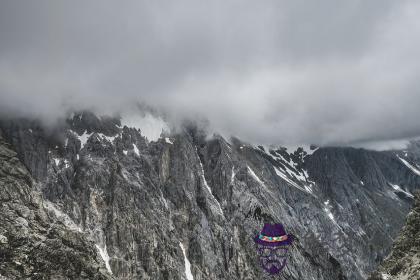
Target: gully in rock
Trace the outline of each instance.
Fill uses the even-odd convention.
[[[266,223],[261,232],[254,239],[257,246],[257,250],[260,260],[260,264],[264,271],[271,275],[278,275],[285,268],[287,259],[287,255],[289,247],[293,242],[294,239],[292,235],[286,233],[282,224],[270,224]]]

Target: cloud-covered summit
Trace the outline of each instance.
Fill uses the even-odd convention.
[[[143,102],[164,111],[174,120],[199,116],[208,119],[213,130],[259,143],[293,143],[344,144],[402,139],[420,136],[420,78],[420,38],[420,4],[414,1],[323,1],[319,2],[297,1],[95,1],[7,1],[0,3],[0,113],[35,116],[51,121],[71,110],[93,109],[103,112],[118,112],[134,102]]]

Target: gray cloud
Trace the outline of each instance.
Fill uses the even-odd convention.
[[[93,109],[103,112],[118,112],[135,101],[145,102],[164,111],[174,120],[199,116],[206,118],[215,131],[260,143],[274,143],[359,144],[365,142],[395,140],[419,136],[420,74],[419,4],[414,1],[274,1],[94,1],[9,1],[0,3],[0,111],[4,113],[35,116],[51,122],[73,109]]]

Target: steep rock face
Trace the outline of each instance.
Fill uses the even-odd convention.
[[[340,259],[345,267],[350,267],[355,271],[359,271],[362,277],[366,277],[365,272],[374,269],[378,262],[386,256],[393,239],[403,224],[404,218],[409,210],[409,206],[412,199],[410,193],[395,190],[394,185],[411,185],[410,179],[419,185],[417,175],[408,174],[410,170],[406,170],[405,166],[394,156],[389,153],[385,153],[347,148],[324,148],[316,152],[307,162],[307,166],[309,173],[320,188],[320,197],[324,201],[325,209],[333,216],[345,238],[336,240],[335,234],[331,235],[327,234],[322,239],[333,244],[338,241],[337,247],[333,251],[336,258]],[[401,174],[407,174],[406,180]]]
[[[389,279],[396,280],[420,279],[420,191],[416,195],[416,201],[413,209],[408,216],[404,227],[394,244],[391,253],[380,266],[376,272],[372,274],[369,280],[385,280]]]
[[[93,245],[71,220],[48,201],[44,201],[36,190],[31,176],[16,156],[16,154],[0,136],[0,260],[0,279],[109,279],[113,279],[106,272],[104,264],[100,259]]]
[[[262,279],[264,275],[259,265],[253,239],[265,222],[280,222],[297,238],[291,250],[287,267],[283,273],[286,279],[364,279],[388,253],[393,239],[401,227],[412,202],[411,192],[417,188],[420,176],[416,172],[416,151],[383,152],[338,148],[322,148],[315,151],[300,149],[293,151],[252,146],[235,139],[229,142],[217,136],[210,139],[195,127],[187,127],[178,134],[166,135],[154,142],[148,142],[137,128],[120,127],[120,122],[111,118],[99,118],[91,114],[75,115],[53,138],[45,134],[40,136],[47,145],[46,156],[38,157],[40,165],[34,164],[26,154],[37,153],[36,147],[22,146],[20,157],[30,170],[43,175],[38,177],[43,196],[62,212],[66,213],[79,228],[94,241],[100,253],[109,261],[107,268],[117,279],[185,279],[188,272],[187,260],[194,279]],[[39,136],[28,132],[28,126],[3,124],[3,133],[15,144],[34,141]]]

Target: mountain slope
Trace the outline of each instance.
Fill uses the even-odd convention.
[[[409,214],[405,225],[395,242],[391,253],[380,266],[377,271],[373,273],[369,280],[385,280],[390,279],[397,280],[420,279],[420,193],[417,193],[415,206]]]
[[[36,191],[31,176],[17,158],[16,154],[0,136],[0,200],[1,204],[0,213],[0,279],[92,279],[103,280],[112,278],[105,271],[104,263],[100,261],[92,242],[88,240],[64,213],[60,213],[51,203],[42,199],[40,193]]]
[[[167,134],[155,141],[149,142],[137,127],[122,126],[118,119],[100,117],[87,112],[75,116],[53,133],[44,130],[34,122],[23,120],[3,121],[0,128],[37,181],[45,199],[68,216],[96,245],[109,264],[108,269],[117,279],[186,279],[187,263],[194,279],[259,279],[264,275],[259,266],[253,239],[265,222],[280,222],[296,237],[284,275],[288,279],[364,279],[388,253],[394,239],[401,227],[413,201],[411,194],[420,184],[420,177],[416,172],[417,153],[414,148],[406,151],[378,152],[347,148],[325,148],[290,151],[284,148],[272,149],[250,145],[235,139],[228,141],[219,136],[209,137],[191,124],[176,134]]]

